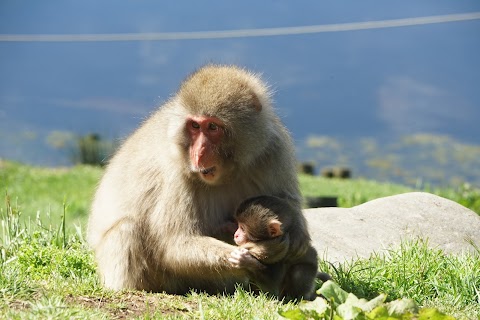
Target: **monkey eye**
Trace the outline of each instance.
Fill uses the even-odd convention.
[[[192,121],[191,120],[191,124],[192,128],[197,129],[201,128],[200,127],[200,124],[198,122]]]
[[[218,125],[212,122],[210,122],[208,126],[208,129],[212,131],[214,131],[218,130]]]

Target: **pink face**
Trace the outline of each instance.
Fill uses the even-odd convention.
[[[216,151],[222,140],[224,135],[224,126],[222,121],[216,117],[198,116],[191,116],[187,119],[186,126],[191,142],[189,152],[192,169],[194,172],[198,172],[201,179],[208,183],[213,184],[218,181],[222,174],[222,160]]]
[[[249,240],[248,236],[245,231],[242,223],[239,223],[238,228],[235,232],[234,236],[234,240],[237,245],[242,245],[248,242]]]
[[[251,235],[248,234],[247,228],[244,224],[239,222],[238,227],[234,235],[234,240],[237,245],[243,245],[249,242],[255,242],[259,239],[255,240]],[[271,219],[268,223],[266,233],[268,233],[268,239],[272,239],[280,236],[284,233],[281,228],[282,223],[277,219]]]

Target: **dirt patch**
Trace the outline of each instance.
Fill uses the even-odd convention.
[[[14,300],[10,302],[9,301],[8,306],[11,308],[17,310],[24,310],[29,309],[31,308],[31,304],[29,302],[20,300]]]
[[[142,292],[128,292],[110,296],[100,297],[78,296],[69,295],[65,299],[67,304],[78,306],[80,305],[86,308],[95,309],[108,313],[114,319],[126,319],[148,315],[152,316],[157,315],[178,315],[190,313],[198,308],[197,304],[192,302],[186,302],[185,297],[163,294],[153,294]]]

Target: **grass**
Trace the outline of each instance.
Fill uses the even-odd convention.
[[[370,258],[355,260],[335,268],[326,264],[323,268],[335,275],[336,282],[346,291],[351,292],[360,297],[371,299],[380,293],[385,293],[391,300],[407,297],[426,307],[437,307],[444,312],[471,319],[473,315],[480,315],[480,249],[474,254],[468,253],[456,256],[444,254],[441,250],[429,248],[427,241],[419,240],[402,243],[399,248],[393,248],[385,255],[372,254]]]
[[[66,169],[36,168],[8,162],[0,162],[0,188],[6,198],[0,210],[0,314],[9,319],[118,319],[131,318],[148,319],[157,318],[176,319],[180,318],[205,319],[278,319],[278,310],[296,309],[296,304],[282,304],[265,296],[255,296],[239,288],[233,296],[211,296],[197,293],[181,296],[130,291],[114,292],[101,288],[96,275],[93,257],[83,238],[83,231],[89,206],[95,185],[102,173],[100,169],[82,166]],[[428,248],[424,241],[402,243],[399,248],[392,248],[385,257],[373,254],[369,259],[356,259],[341,265],[331,265],[325,261],[320,261],[320,268],[332,274],[334,279],[343,289],[360,297],[370,299],[381,293],[386,293],[391,301],[401,297],[414,299],[421,307],[435,307],[460,319],[480,319],[480,252],[464,254],[460,256],[447,255],[438,250]],[[337,195],[341,206],[351,206],[379,197],[410,191],[407,187],[361,180],[329,180],[306,176],[300,176],[301,188],[306,196]],[[453,200],[461,201],[464,194],[452,190],[442,191]],[[467,192],[475,204],[475,188]]]
[[[321,177],[305,175],[300,175],[299,180],[302,193],[305,197],[328,196],[338,197],[338,205],[341,207],[352,207],[380,197],[382,197],[413,191],[413,189],[400,185],[384,183],[360,179],[353,180],[343,179],[329,179]]]
[[[50,221],[54,222],[58,221],[63,212],[63,208],[64,204],[68,205],[69,222],[81,224],[85,221],[88,211],[88,207],[94,192],[94,187],[101,177],[102,171],[100,168],[88,166],[77,166],[73,168],[47,168],[27,166],[16,163],[4,161],[0,160],[0,189],[2,193],[7,192],[11,197],[12,201],[22,212],[23,219],[31,219],[35,220],[37,216],[46,223]]]

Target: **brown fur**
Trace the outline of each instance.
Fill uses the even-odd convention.
[[[195,72],[182,84],[178,93],[150,116],[125,142],[111,160],[95,194],[88,223],[87,239],[94,251],[102,283],[108,288],[119,290],[123,288],[183,294],[193,289],[209,292],[233,292],[236,283],[246,282],[247,270],[235,267],[227,259],[236,247],[217,239],[232,239],[232,234],[218,235],[218,227],[232,219],[235,209],[243,199],[268,193],[285,199],[294,207],[299,226],[289,242],[292,250],[302,254],[307,250],[310,239],[300,207],[301,198],[298,185],[293,145],[289,134],[274,112],[267,87],[258,76],[238,67],[209,65]],[[220,119],[225,124],[223,141],[215,148],[215,156],[221,177],[213,183],[207,183],[193,170],[189,156],[190,139],[186,129],[186,119],[192,116],[211,116]]]
[[[298,218],[302,215],[296,212],[297,208],[293,207],[285,200],[274,196],[259,196],[245,200],[238,208],[235,215],[237,222],[242,225],[244,230],[251,239],[240,247],[248,249],[250,254],[266,265],[265,269],[254,268],[251,272],[252,281],[262,290],[270,293],[281,298],[294,299],[304,298],[312,300],[315,296],[314,288],[318,270],[317,252],[310,244],[307,251],[300,255],[290,245],[290,241],[297,232],[297,228],[303,228],[303,222]],[[277,226],[279,221],[281,230],[278,234],[274,238],[268,230],[273,220]]]

